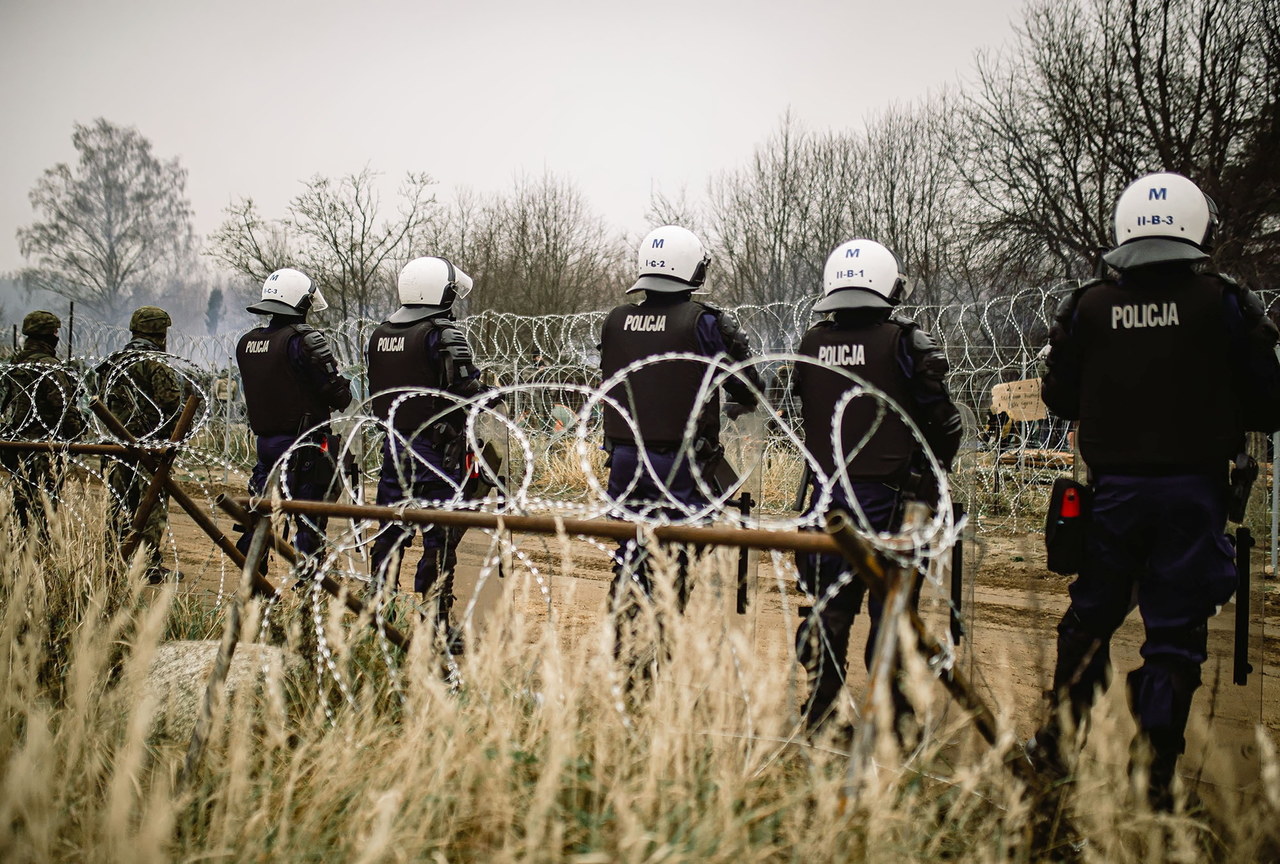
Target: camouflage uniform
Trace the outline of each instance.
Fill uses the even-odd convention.
[[[155,306],[144,306],[135,311],[129,324],[134,338],[119,351],[109,357],[98,369],[105,404],[136,438],[154,441],[167,440],[173,431],[187,394],[187,388],[171,365],[152,355],[165,353],[165,335],[171,322],[167,313]],[[109,504],[109,524],[114,543],[123,544],[151,478],[133,462],[114,459],[108,466],[107,481],[111,494]],[[168,516],[168,494],[162,491],[141,532],[141,542],[149,557],[148,578],[153,584],[163,581],[169,573],[162,566],[161,548]]]
[[[61,322],[52,312],[36,311],[26,315],[21,329],[26,338],[24,348],[14,356],[0,383],[0,437],[31,441],[70,440],[79,436],[85,427],[84,417],[75,404],[75,382],[56,357],[57,333]],[[40,496],[42,491],[56,504],[64,472],[49,453],[5,451],[0,454],[0,464],[19,481],[13,484],[14,509],[24,528],[28,526],[30,514],[43,512]],[[42,533],[47,527],[42,518],[39,522]]]

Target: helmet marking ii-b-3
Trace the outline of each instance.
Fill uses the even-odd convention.
[[[1123,191],[1116,203],[1114,214],[1115,247],[1103,256],[1105,262],[1119,271],[1154,264],[1177,262],[1192,262],[1208,258],[1217,221],[1217,210],[1213,202],[1194,182],[1179,174],[1162,172],[1147,175],[1136,180]]]

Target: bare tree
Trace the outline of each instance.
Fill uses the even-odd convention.
[[[626,271],[624,263],[625,245],[592,210],[574,184],[548,173],[534,179],[519,177],[509,195],[497,195],[484,199],[465,191],[454,201],[436,236],[433,249],[422,254],[443,254],[457,260],[476,280],[477,289],[467,303],[471,311],[490,309],[532,315],[572,313],[600,308],[621,291]]]
[[[134,128],[117,126],[101,118],[88,125],[75,124],[71,140],[79,156],[76,166],[61,163],[46,171],[28,195],[38,220],[17,232],[20,251],[35,264],[21,272],[27,287],[52,291],[80,303],[103,320],[118,321],[126,312],[136,292],[175,273],[180,262],[189,261],[194,242],[190,204],[185,195],[186,172],[176,159],[162,162],[153,155],[150,142]]]
[[[395,282],[399,267],[411,257],[435,215],[436,201],[429,188],[435,183],[426,173],[408,173],[398,189],[399,205],[394,218],[382,219],[376,172],[367,168],[335,180],[317,175],[304,182],[304,190],[289,203],[287,219],[264,220],[251,199],[243,199],[227,209],[228,218],[211,238],[209,253],[258,284],[279,267],[290,266],[303,270],[316,281],[337,316],[344,318],[380,316],[395,300]]]
[[[1257,237],[1273,210],[1279,164],[1274,157],[1277,131],[1275,54],[1267,48],[1280,7],[1276,0],[1085,0],[1071,4],[1039,0],[1028,7],[1015,55],[980,57],[977,84],[964,101],[965,151],[957,161],[979,205],[982,233],[989,239],[991,256],[1020,282],[1088,275],[1111,240],[1111,211],[1119,192],[1135,177],[1153,170],[1171,170],[1190,176],[1217,201],[1221,215],[1219,265],[1257,274],[1245,238]]]
[[[825,209],[815,203],[815,192],[834,192],[828,178],[815,176],[813,137],[787,113],[769,139],[757,148],[747,168],[721,174],[710,183],[710,220],[718,266],[712,275],[726,303],[753,303],[796,302],[819,288],[823,258],[834,241],[815,232],[815,216]]]

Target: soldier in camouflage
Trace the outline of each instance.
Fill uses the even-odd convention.
[[[130,318],[131,340],[119,351],[111,355],[98,369],[104,403],[136,438],[154,441],[167,439],[171,435],[189,390],[173,367],[158,355],[166,353],[167,332],[172,322],[167,312],[157,306],[141,306]],[[109,464],[107,478],[110,491],[109,516],[111,542],[122,546],[151,478],[133,462],[117,460]],[[168,495],[162,492],[141,532],[141,546],[150,559],[146,574],[149,585],[181,579],[182,574],[162,566],[161,547],[168,516]]]
[[[29,441],[71,440],[79,436],[85,427],[84,417],[75,404],[75,382],[56,357],[60,319],[51,312],[40,310],[29,313],[21,323],[25,346],[13,358],[0,383],[0,437]],[[24,528],[29,527],[31,515],[43,513],[40,495],[44,492],[53,506],[56,502],[65,471],[50,454],[7,451],[0,455],[0,463],[18,482],[13,484],[14,510]],[[43,519],[38,519],[41,533],[47,528]]]

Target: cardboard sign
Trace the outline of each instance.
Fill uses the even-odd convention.
[[[992,411],[997,414],[1006,413],[1013,421],[1031,421],[1047,419],[1049,411],[1041,398],[1040,379],[1034,378],[1025,380],[1005,383],[994,386],[992,390]]]

